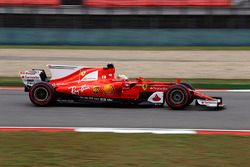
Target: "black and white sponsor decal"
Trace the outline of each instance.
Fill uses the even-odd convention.
[[[20,72],[20,76],[25,86],[29,86],[30,87],[34,85],[36,83],[40,82],[41,80],[40,73],[43,71],[39,70],[33,70],[29,71],[26,71]]]
[[[81,99],[86,100],[100,101],[103,102],[111,102],[114,100],[109,98],[105,98],[91,97],[81,97]]]
[[[217,107],[218,105],[221,101],[220,99],[214,100],[207,100],[197,99],[197,102],[199,105],[203,105],[209,107]]]
[[[93,81],[98,80],[98,71],[93,71],[95,72],[92,72],[84,76],[81,81]]]
[[[165,91],[169,88],[161,87],[156,87],[152,86],[151,85],[150,90],[161,91]]]

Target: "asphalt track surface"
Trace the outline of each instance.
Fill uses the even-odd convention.
[[[223,97],[224,102],[227,106],[224,110],[214,111],[204,108],[200,108],[196,106],[189,106],[186,110],[176,111],[171,110],[166,107],[162,108],[147,107],[125,106],[101,105],[80,105],[74,104],[60,105],[49,107],[36,107],[30,103],[27,93],[21,91],[5,90],[0,90],[0,126],[37,127],[106,127],[129,128],[161,128],[202,129],[250,129],[250,93],[206,93],[209,95]]]

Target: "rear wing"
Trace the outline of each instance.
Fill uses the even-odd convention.
[[[34,84],[35,84],[39,82],[43,82],[41,81],[47,82],[49,81],[46,74],[44,70],[40,69],[31,69],[33,70],[29,70],[20,72],[20,76],[25,86],[25,92],[28,92]]]

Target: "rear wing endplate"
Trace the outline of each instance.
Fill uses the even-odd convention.
[[[31,69],[33,70],[29,70],[20,72],[20,76],[25,86],[25,91],[28,92],[35,83],[36,85],[36,83],[44,81],[44,82],[48,82],[48,79],[46,74],[44,70],[38,69]]]

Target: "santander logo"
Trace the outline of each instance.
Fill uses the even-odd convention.
[[[160,101],[162,99],[156,94],[154,98],[151,100],[156,101]]]
[[[147,102],[148,101],[152,103],[158,103],[156,104],[164,103],[163,98],[164,100],[164,93],[162,92],[155,92],[148,98]]]

